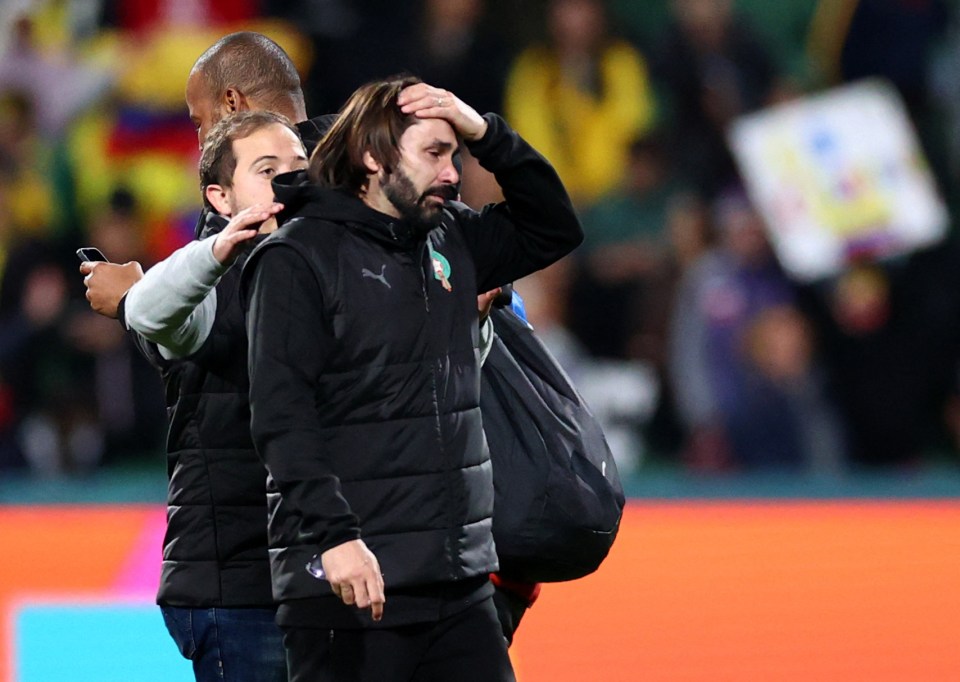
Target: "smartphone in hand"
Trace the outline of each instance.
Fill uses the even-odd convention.
[[[109,262],[102,252],[97,247],[82,247],[77,249],[76,253],[81,262]]]

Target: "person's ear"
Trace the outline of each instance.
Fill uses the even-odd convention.
[[[369,174],[378,174],[383,169],[381,164],[377,161],[369,150],[368,150],[363,153],[363,163]]]
[[[223,97],[223,105],[228,115],[236,113],[250,110],[249,102],[243,92],[234,87],[228,87],[225,91]]]
[[[204,190],[204,194],[207,200],[220,215],[229,217],[231,212],[227,194],[228,190],[222,186],[217,184],[210,184]]]

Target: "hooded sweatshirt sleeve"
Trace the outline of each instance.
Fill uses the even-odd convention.
[[[319,287],[309,266],[295,250],[282,245],[269,245],[253,255],[244,272],[249,350],[251,432],[256,449],[285,502],[302,521],[301,529],[317,544],[319,553],[360,536],[359,521],[341,492],[339,480],[330,468],[320,445],[324,441],[317,415],[316,388],[332,338]]]
[[[503,119],[495,114],[485,114],[488,128],[483,138],[467,145],[482,167],[493,173],[503,192],[506,201],[487,206],[478,213],[460,204],[457,214],[467,242],[473,254],[477,271],[478,291],[482,292],[513,281],[550,265],[569,253],[583,241],[583,231],[569,196],[556,172],[548,161],[511,129]]]
[[[161,356],[166,359],[183,358],[195,352],[204,344],[213,326],[217,307],[215,286],[228,268],[217,261],[213,254],[214,236],[203,240],[191,242],[148,270],[142,279],[133,285],[126,295],[124,309],[124,322],[128,328],[137,332],[149,341],[157,344]]]

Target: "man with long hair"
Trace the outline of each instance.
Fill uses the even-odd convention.
[[[281,228],[256,250],[245,267],[241,288],[247,307],[253,441],[269,472],[271,570],[291,680],[510,680],[513,674],[492,600],[489,574],[498,568],[492,535],[493,491],[490,461],[480,419],[477,296],[558,261],[581,242],[582,231],[564,187],[550,165],[495,114],[480,115],[452,94],[407,76],[369,83],[354,93],[312,155],[308,173],[284,176],[273,182],[277,199],[285,205]],[[506,200],[477,212],[455,201],[459,176],[452,159],[462,143],[496,177]]]

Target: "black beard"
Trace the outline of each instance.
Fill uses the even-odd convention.
[[[455,199],[457,191],[454,185],[441,185],[430,188],[422,194],[418,194],[412,180],[399,168],[388,176],[382,186],[385,196],[397,210],[401,218],[407,221],[416,237],[421,238],[440,225],[442,220],[442,205],[428,204],[427,199],[432,196],[439,196],[445,201]]]

